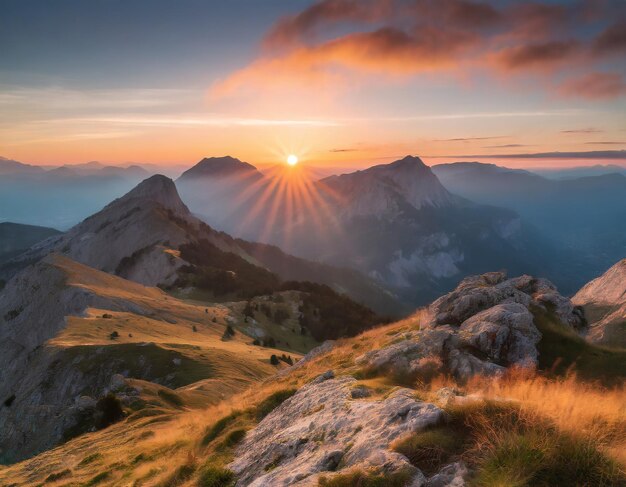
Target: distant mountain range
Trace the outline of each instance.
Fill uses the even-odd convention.
[[[424,303],[441,292],[449,289],[461,276],[497,268],[508,268],[513,272],[546,272],[550,267],[548,259],[537,258],[538,246],[546,244],[510,210],[479,205],[451,193],[419,158],[409,156],[393,163],[315,181],[298,174],[274,174],[264,177],[250,165],[229,157],[206,159],[201,162],[202,169],[189,171],[176,182],[191,210],[210,224],[246,238],[275,244],[292,254],[334,265],[347,265],[372,277],[412,305]],[[207,169],[212,163],[216,170]]]
[[[572,271],[570,286],[563,291],[572,292],[592,277],[599,274],[626,254],[626,233],[622,222],[626,222],[626,174],[614,173],[557,180],[549,179],[527,171],[510,169],[494,165],[475,162],[461,162],[433,166],[433,171],[445,187],[454,193],[479,203],[507,208],[516,212],[525,220],[531,224],[554,245],[560,247],[562,254],[557,256],[561,263],[560,267]]]

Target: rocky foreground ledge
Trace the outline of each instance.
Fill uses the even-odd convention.
[[[330,370],[303,387],[250,431],[237,449],[234,460],[228,467],[237,475],[237,486],[315,486],[321,479],[356,469],[377,471],[387,479],[401,473],[411,487],[462,486],[468,471],[461,461],[446,465],[429,477],[412,465],[406,457],[392,449],[393,442],[406,436],[445,423],[447,414],[436,405],[419,400],[412,389],[398,388],[384,398],[370,398],[370,391],[351,376],[335,377]],[[407,382],[441,373],[451,375],[463,383],[476,374],[491,376],[501,375],[510,367],[536,368],[538,361],[537,345],[542,336],[534,322],[534,313],[538,310],[553,313],[565,327],[584,332],[585,322],[582,311],[557,292],[556,287],[547,280],[524,276],[508,279],[504,273],[490,273],[464,279],[455,290],[434,302],[426,311],[419,330],[398,332],[389,337],[389,345],[358,356],[354,361],[364,369],[407,378]],[[326,353],[332,345],[326,342],[322,347]],[[314,350],[309,357],[320,355]]]

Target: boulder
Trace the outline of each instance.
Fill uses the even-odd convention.
[[[353,377],[340,377],[315,380],[305,386],[271,413],[249,432],[237,450],[234,461],[228,466],[237,474],[238,486],[264,486],[317,485],[320,476],[332,476],[333,472],[355,468],[375,468],[390,473],[400,470],[410,470],[416,479],[424,477],[420,472],[411,466],[405,457],[389,449],[390,443],[408,433],[419,431],[438,423],[444,419],[444,412],[434,405],[417,400],[411,390],[401,388],[383,400],[354,400],[351,393],[357,383]]]

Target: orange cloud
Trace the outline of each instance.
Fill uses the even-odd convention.
[[[320,0],[297,14],[284,17],[273,26],[262,41],[264,49],[261,57],[217,83],[211,89],[212,96],[217,98],[247,91],[275,91],[316,89],[332,91],[336,87],[348,86],[351,76],[365,74],[380,76],[407,77],[423,72],[460,71],[459,66],[469,64],[486,72],[496,71],[511,76],[530,71],[536,76],[542,76],[544,72],[558,70],[579,71],[593,65],[600,55],[626,52],[626,40],[623,20],[608,26],[608,19],[619,18],[620,3],[607,0],[602,10],[591,0],[561,6],[546,2],[523,0],[504,5],[494,2],[467,0]],[[608,96],[621,96],[615,81],[599,75],[586,81],[586,89],[580,89],[581,97],[593,92],[603,92]]]

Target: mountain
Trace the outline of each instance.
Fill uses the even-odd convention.
[[[573,303],[584,308],[585,314],[590,326],[589,339],[593,342],[626,348],[626,259],[622,259],[599,277],[591,281],[576,293],[572,299]]]
[[[22,253],[35,244],[50,237],[61,234],[56,229],[6,222],[0,222],[0,264]]]
[[[265,177],[233,178],[227,183],[222,177],[207,176],[197,179],[194,187],[180,179],[177,185],[192,211],[205,221],[238,237],[276,245],[290,254],[329,265],[351,268],[365,274],[399,297],[407,308],[424,303],[452,287],[459,277],[493,268],[507,268],[512,272],[539,272],[548,268],[545,258],[540,265],[535,256],[544,243],[511,210],[477,205],[451,193],[440,183],[436,175],[418,157],[408,156],[398,161],[316,181],[300,168],[283,168],[268,173]],[[219,160],[231,167],[227,172],[256,173],[245,164],[245,169],[234,159]]]
[[[269,276],[264,267],[253,255],[266,255],[265,247],[257,247],[253,242],[237,241],[225,233],[216,231],[192,215],[180,198],[174,182],[165,176],[155,175],[145,180],[132,190],[57,238],[43,243],[0,267],[0,278],[7,280],[20,269],[51,252],[58,252],[86,265],[147,285],[174,286],[180,277],[180,273],[189,266],[190,262],[181,257],[181,246],[186,245],[185,251],[194,258],[201,258],[199,248],[207,255],[215,255],[212,268],[228,259],[241,268],[250,268],[260,281],[270,281],[278,287],[280,280],[312,280],[347,294],[362,303],[371,303],[383,313],[397,312],[395,299],[387,292],[360,274],[333,269],[287,255],[277,249],[272,252],[272,257],[265,261],[270,273],[277,272],[277,276]],[[237,279],[237,286],[247,286],[243,279]]]
[[[532,172],[550,179],[569,179],[592,176],[599,176],[609,174],[621,174],[626,175],[626,167],[621,165],[611,164],[596,164],[598,165],[586,166],[581,166],[559,169],[561,168],[532,169]]]
[[[43,173],[44,169],[38,166],[31,165],[22,163],[14,160],[8,159],[4,157],[0,157],[0,175],[7,176],[5,175],[26,174],[34,174]]]
[[[328,214],[337,215],[337,221],[332,224],[335,233],[329,234],[324,228],[304,225],[304,231],[292,230],[294,246],[285,248],[295,254],[298,246],[303,255],[333,264],[341,262],[374,277],[415,305],[423,304],[442,292],[448,290],[460,277],[493,268],[506,268],[513,272],[538,272],[537,259],[533,254],[536,243],[516,214],[510,210],[478,205],[450,193],[439,181],[437,177],[419,158],[409,156],[396,162],[321,180],[318,187],[328,207]]]
[[[212,157],[203,159],[191,168],[184,172],[178,179],[179,182],[193,181],[204,178],[249,178],[259,178],[263,175],[252,165],[230,156]]]
[[[214,230],[190,214],[171,179],[156,174],[72,229],[36,245],[2,268],[8,280],[0,295],[0,362],[5,378],[0,385],[0,397],[5,404],[0,409],[0,460],[20,460],[101,425],[108,393],[114,390],[125,406],[150,416],[144,409],[178,408],[185,402],[208,404],[221,400],[278,369],[325,340],[356,334],[381,322],[374,312],[321,283],[284,280],[253,257],[255,253],[290,279],[310,276],[336,285],[344,292],[383,292],[367,285],[367,279],[355,273],[331,268],[286,255],[277,249],[237,240]]]
[[[342,200],[338,205],[340,213],[343,217],[368,216],[396,216],[401,212],[403,204],[407,204],[412,208],[419,210],[424,207],[439,208],[451,207],[459,203],[456,198],[447,191],[428,167],[418,157],[409,156],[390,164],[374,166],[362,171],[325,178],[321,182],[325,189],[334,193]]]
[[[514,211],[546,237],[552,245],[562,249],[557,256],[557,268],[568,273],[558,284],[565,292],[572,294],[586,282],[626,255],[626,237],[621,224],[626,218],[626,176],[621,174],[609,174],[560,180],[552,180],[526,171],[514,170],[490,164],[464,162],[432,166],[433,171],[448,190],[478,203],[506,208]]]

